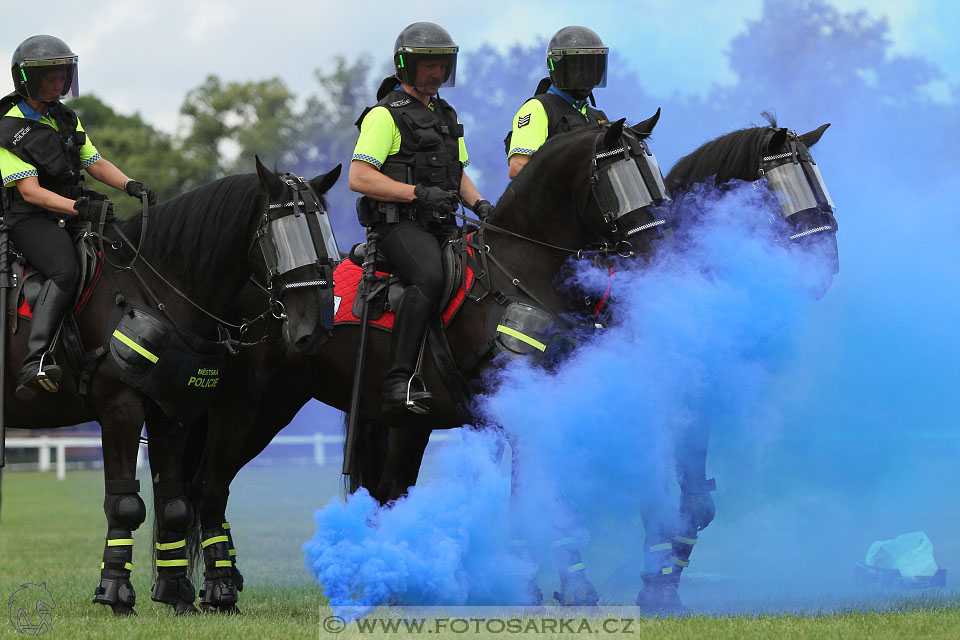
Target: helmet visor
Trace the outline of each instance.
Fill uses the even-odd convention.
[[[434,95],[440,87],[451,87],[455,86],[458,47],[404,47],[395,54],[395,65],[397,76],[401,83],[414,87],[428,95]]]
[[[26,60],[19,64],[20,93],[29,99],[47,102],[54,102],[59,100],[79,97],[78,68],[77,57],[44,60]]]
[[[566,49],[551,51],[548,57],[548,64],[551,80],[558,89],[565,90],[590,90],[594,88],[602,88],[606,86],[607,66],[607,49]]]

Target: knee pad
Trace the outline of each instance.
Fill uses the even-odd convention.
[[[162,527],[181,531],[187,529],[194,521],[194,510],[191,504],[185,499],[181,497],[177,497],[166,501],[162,506],[159,520]]]
[[[138,494],[139,488],[139,481],[106,481],[105,514],[110,522],[112,518],[111,527],[119,526],[134,531],[146,520],[146,507]]]

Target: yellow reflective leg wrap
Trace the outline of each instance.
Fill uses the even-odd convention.
[[[221,535],[217,536],[214,536],[205,540],[201,541],[201,547],[205,549],[211,545],[223,542],[224,543],[228,543],[229,539],[227,535]]]

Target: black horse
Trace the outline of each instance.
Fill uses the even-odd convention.
[[[695,223],[697,217],[711,212],[697,201],[704,186],[725,189],[739,182],[751,182],[769,189],[771,216],[775,210],[786,222],[786,232],[781,239],[784,243],[816,245],[832,264],[832,273],[815,273],[819,281],[809,283],[816,296],[822,296],[839,267],[836,238],[837,225],[832,202],[808,149],[819,141],[829,124],[800,135],[779,126],[771,115],[765,114],[770,125],[736,130],[706,143],[677,162],[664,178],[674,197],[670,215],[677,229],[678,243],[683,242],[685,227]],[[687,566],[698,535],[714,518],[715,508],[710,494],[716,483],[706,475],[706,460],[710,434],[709,423],[705,419],[691,423],[677,437],[675,456],[676,477],[681,489],[678,508],[666,506],[673,503],[666,479],[652,486],[660,493],[645,500],[641,513],[645,528],[643,588],[637,598],[637,605],[654,614],[685,612],[677,591],[683,569]]]
[[[644,144],[660,114],[631,128],[618,123],[559,136],[547,142],[499,200],[495,216],[479,223],[482,240],[471,240],[477,285],[445,329],[453,370],[463,374],[445,374],[430,355],[437,350],[432,344],[424,357],[423,379],[435,398],[434,408],[427,417],[410,412],[388,416],[380,414],[380,385],[388,365],[389,333],[373,330],[367,348],[366,371],[359,401],[360,425],[350,477],[351,489],[364,485],[383,504],[398,499],[415,483],[431,430],[458,427],[473,420],[468,394],[483,388],[481,373],[491,362],[489,318],[499,318],[512,302],[523,302],[558,318],[571,309],[567,295],[555,286],[557,275],[568,260],[648,253],[656,243],[657,220],[646,206],[630,209],[627,204],[636,201],[637,193],[612,184],[603,174],[610,167],[633,180],[652,179],[649,151]],[[349,409],[360,331],[356,324],[337,324],[331,339],[314,355],[280,354],[269,341],[240,355],[242,365],[230,369],[208,406],[206,437],[192,489],[204,540],[221,540],[204,547],[205,581],[200,604],[207,610],[234,612],[242,581],[225,516],[230,484],[243,465],[256,456],[311,398],[345,411]],[[238,300],[239,309],[248,308],[255,296],[248,287],[249,299]],[[602,185],[602,195],[593,198],[595,182]],[[638,169],[625,170],[621,160]]]
[[[153,399],[131,383],[129,374],[137,356],[146,371],[152,358],[159,364],[172,345],[183,343],[208,355],[224,353],[230,328],[259,315],[254,329],[274,316],[284,321],[276,328],[278,349],[308,351],[327,333],[318,330],[323,310],[315,287],[297,285],[315,278],[306,265],[285,274],[280,282],[255,241],[268,226],[284,215],[294,185],[257,163],[257,173],[226,177],[155,206],[141,214],[100,229],[101,240],[96,246],[103,257],[98,278],[75,316],[76,333],[90,357],[79,363],[64,350],[65,334],[59,346],[58,361],[76,364],[55,395],[42,394],[32,401],[19,401],[13,394],[28,332],[22,329],[9,335],[6,386],[6,424],[18,428],[56,428],[93,420],[101,424],[106,495],[104,505],[108,529],[99,584],[93,602],[109,605],[117,615],[134,613],[135,595],[131,584],[132,534],[146,518],[134,470],[142,426],[147,420],[154,493],[164,521],[192,521],[189,505],[183,497],[182,469],[187,431],[180,428],[178,411],[163,398]],[[247,317],[229,315],[236,296],[253,279],[259,293]],[[193,369],[191,378],[180,381],[183,386],[215,386],[222,371]],[[340,167],[309,182],[316,193],[324,193],[339,176]],[[183,366],[169,374],[180,380],[189,361],[174,351],[172,362]],[[170,540],[157,553],[176,555],[182,545]],[[163,558],[166,567],[185,570],[180,558]],[[128,320],[139,334],[123,333]],[[12,300],[8,312],[16,313],[17,301]],[[249,340],[250,331],[233,334]],[[164,342],[139,342],[145,336]],[[313,243],[309,234],[303,241]]]

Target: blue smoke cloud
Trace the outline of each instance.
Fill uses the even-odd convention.
[[[645,502],[667,518],[675,518],[676,507],[664,480],[673,470],[676,429],[693,421],[708,421],[714,429],[767,429],[750,418],[751,410],[760,402],[773,374],[792,354],[790,335],[813,301],[803,285],[817,269],[821,279],[829,277],[828,259],[775,242],[783,230],[753,186],[741,184],[727,191],[703,191],[696,200],[705,213],[686,233],[683,252],[665,254],[648,269],[629,268],[614,275],[617,324],[592,336],[553,374],[522,361],[509,362],[496,374],[498,391],[478,401],[486,423],[501,425],[512,450],[517,496],[510,502],[510,473],[493,462],[500,432],[467,431],[463,446],[446,448],[438,480],[416,489],[390,509],[379,510],[367,494],[351,497],[344,506],[335,501],[317,514],[318,535],[305,546],[308,564],[334,606],[389,604],[529,604],[533,558],[559,538],[575,537],[587,553],[594,544],[601,552],[600,566],[632,552],[643,535],[635,519]],[[575,278],[587,288],[604,289],[608,275],[584,265]],[[605,601],[628,605],[636,595],[640,575],[635,575],[632,595],[604,593]],[[526,540],[534,554],[513,554],[510,541]],[[625,538],[624,526],[634,528]]]

